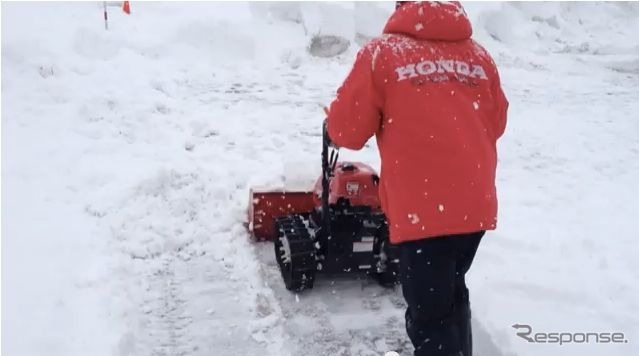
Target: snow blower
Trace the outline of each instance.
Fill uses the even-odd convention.
[[[312,288],[317,274],[336,275],[354,273],[364,273],[374,278],[383,286],[390,287],[398,283],[399,263],[396,247],[390,244],[387,221],[381,210],[378,193],[379,177],[371,167],[361,162],[338,162],[339,148],[333,146],[328,135],[325,122],[323,126],[321,160],[322,172],[311,191],[250,191],[249,229],[255,239],[261,241],[273,241],[276,260],[287,290],[296,292]]]

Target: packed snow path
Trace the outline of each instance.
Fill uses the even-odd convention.
[[[394,290],[382,288],[373,281],[365,278],[357,279],[348,277],[333,279],[319,275],[313,290],[299,295],[286,290],[281,280],[281,276],[273,257],[273,247],[269,244],[264,244],[258,247],[258,253],[263,264],[262,274],[272,288],[276,298],[283,312],[285,333],[292,339],[291,355],[382,355],[391,349],[402,355],[412,355],[412,346],[405,333],[404,317],[405,305],[399,286]],[[473,332],[475,341],[474,349],[477,355],[504,355],[488,334],[481,323],[475,319]]]
[[[306,37],[299,23],[254,18],[245,4],[138,4],[129,18],[112,12],[110,32],[103,31],[98,4],[2,4],[2,118],[3,352],[14,355],[300,355],[378,355],[391,348],[407,353],[401,294],[360,280],[319,281],[316,290],[296,296],[284,290],[268,244],[252,245],[244,228],[250,186],[309,186],[319,173],[321,106],[327,104],[349,68],[355,48],[335,59],[318,59],[305,55]],[[499,147],[500,230],[485,237],[470,275],[476,355],[626,355],[639,337],[638,271],[635,218],[639,205],[636,182],[639,178],[639,97],[639,45],[636,41],[638,9],[630,5],[586,4],[532,8],[528,5],[486,5],[471,13],[478,37],[495,55],[511,105],[508,127]],[[624,331],[630,345],[527,345],[510,326],[516,323],[531,324],[536,331]],[[361,152],[342,152],[343,158],[361,160],[379,166],[374,140]]]

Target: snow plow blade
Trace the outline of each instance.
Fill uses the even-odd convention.
[[[297,214],[310,212],[314,209],[315,205],[312,192],[294,191],[255,191],[251,190],[250,195],[248,218],[249,221],[248,228],[254,240],[261,241],[271,241],[276,237],[275,226],[275,220],[280,217],[292,214]]]

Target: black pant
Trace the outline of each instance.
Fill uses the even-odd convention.
[[[481,239],[486,231],[480,231],[475,233],[445,236],[414,241],[400,244],[400,275],[403,294],[408,306],[406,313],[406,327],[408,335],[415,348],[414,356],[432,356],[437,355],[472,356],[471,316],[470,312],[469,293],[465,281],[465,275],[471,265]]]

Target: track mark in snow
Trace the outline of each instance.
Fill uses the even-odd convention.
[[[148,276],[149,291],[157,292],[157,295],[152,295],[150,300],[146,300],[141,307],[146,312],[148,317],[143,324],[148,333],[149,339],[154,341],[144,349],[152,350],[152,355],[162,356],[177,355],[187,355],[197,350],[197,346],[191,346],[193,341],[189,339],[189,335],[184,333],[193,320],[185,311],[186,302],[181,295],[181,278],[176,279],[175,262],[175,256],[168,256],[163,259],[161,268]]]

